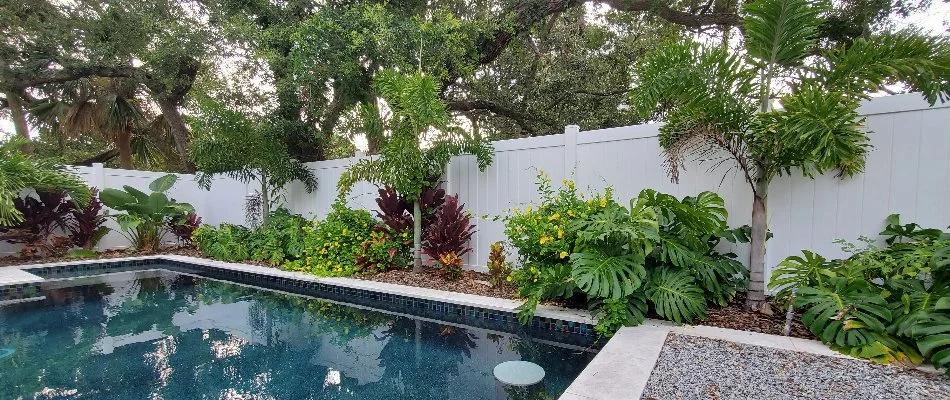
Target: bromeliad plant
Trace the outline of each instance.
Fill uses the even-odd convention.
[[[650,309],[662,317],[680,323],[704,317],[709,303],[725,304],[745,285],[747,277],[744,267],[730,254],[721,254],[714,249],[722,239],[736,240],[742,236],[734,230],[727,230],[724,202],[718,195],[708,192],[679,200],[672,196],[645,189],[625,207],[614,201],[611,189],[585,202],[569,180],[557,191],[552,190],[550,181],[542,174],[540,178],[541,203],[537,209],[516,210],[505,218],[506,234],[521,256],[522,267],[510,274],[526,301],[519,316],[524,323],[532,315],[539,301],[558,298],[566,299],[581,293],[599,316],[597,331],[603,335],[609,335],[620,326],[640,324]]]
[[[824,46],[817,38],[826,2],[803,0],[756,0],[746,2],[744,8],[744,50],[732,52],[725,46],[704,46],[691,39],[664,45],[641,59],[634,71],[638,85],[631,95],[631,106],[642,116],[666,121],[660,132],[660,142],[667,156],[666,165],[674,181],[687,163],[696,160],[713,160],[713,167],[724,165],[739,172],[751,187],[753,196],[750,269],[751,277],[747,301],[748,308],[761,309],[765,304],[765,245],[767,238],[767,201],[770,182],[777,176],[799,170],[807,177],[833,170],[846,177],[860,172],[864,167],[869,140],[862,126],[865,119],[856,112],[861,100],[891,84],[903,84],[912,90],[921,92],[930,103],[950,97],[950,39],[947,35],[929,36],[914,30],[870,34],[856,39],[847,45]]]
[[[190,204],[177,202],[167,196],[167,191],[171,189],[178,180],[178,175],[169,174],[150,182],[149,189],[153,192],[148,194],[128,185],[124,186],[122,190],[107,188],[100,193],[100,199],[104,205],[124,214],[111,215],[118,223],[123,233],[138,251],[150,252],[158,250],[165,235],[169,230],[169,224],[193,212],[194,208]]]
[[[843,249],[853,255],[843,260],[830,260],[806,250],[803,255],[786,258],[771,277],[769,288],[778,290],[776,298],[805,310],[801,321],[826,344],[843,353],[884,363],[897,362],[916,364],[928,359],[937,368],[950,367],[950,233],[935,229],[924,229],[916,224],[901,224],[897,214],[887,217],[887,228],[879,234],[885,238],[883,247],[877,245],[875,241],[861,237],[867,246],[861,247],[842,241]]]

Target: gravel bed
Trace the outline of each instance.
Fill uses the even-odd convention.
[[[739,399],[945,399],[950,398],[950,380],[947,376],[892,366],[885,366],[859,360],[816,355],[685,335],[671,334],[667,339],[643,393],[642,399],[668,400],[673,399],[711,399],[716,400]]]

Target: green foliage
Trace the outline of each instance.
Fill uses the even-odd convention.
[[[260,261],[265,261],[275,266],[280,266],[287,260],[296,260],[302,256],[305,249],[306,229],[317,225],[298,215],[292,214],[284,208],[280,208],[270,214],[266,222],[250,234],[247,240],[251,260]]]
[[[199,185],[209,190],[215,176],[224,175],[240,181],[246,184],[255,182],[261,187],[260,192],[263,196],[262,213],[266,219],[270,212],[280,204],[280,196],[286,185],[295,181],[301,181],[308,193],[316,189],[317,185],[316,177],[307,166],[291,157],[281,137],[283,133],[268,121],[254,122],[245,115],[211,99],[204,99],[199,102],[201,112],[190,121],[195,137],[192,142],[191,157],[199,171],[198,178]]]
[[[304,250],[299,259],[285,262],[281,267],[286,270],[303,271],[322,276],[348,276],[357,272],[357,266],[356,259],[361,249],[362,244],[371,237],[372,232],[377,223],[366,210],[354,210],[347,208],[344,202],[338,200],[333,206],[325,221],[305,229]]]
[[[691,38],[663,45],[639,60],[633,70],[640,83],[631,93],[631,106],[644,118],[658,118],[666,122],[660,129],[660,144],[665,149],[666,166],[675,181],[687,164],[697,159],[712,162],[712,169],[721,166],[738,171],[751,187],[758,206],[753,209],[752,259],[750,265],[754,276],[764,272],[764,252],[767,228],[767,195],[769,184],[775,177],[797,170],[807,176],[834,170],[847,177],[863,170],[869,140],[863,128],[864,119],[856,112],[861,100],[889,85],[901,83],[923,94],[931,104],[950,95],[950,39],[946,35],[930,36],[914,30],[868,34],[847,43],[819,43],[819,28],[826,3],[803,0],[758,0],[745,3],[743,11],[745,35],[744,51],[731,51],[723,46],[702,45]],[[749,301],[764,299],[764,284],[757,278],[750,290]]]
[[[21,139],[14,139],[0,143],[0,226],[11,226],[23,221],[23,214],[14,206],[14,200],[19,198],[22,191],[29,188],[47,191],[66,191],[76,205],[82,207],[87,205],[91,197],[91,192],[83,181],[60,165],[48,160],[29,157],[19,149],[25,142]]]
[[[171,224],[195,210],[190,204],[178,202],[168,198],[166,193],[178,179],[178,175],[169,174],[152,181],[149,186],[152,193],[148,194],[130,186],[124,186],[122,190],[110,188],[102,190],[99,196],[103,204],[117,211],[124,211],[124,214],[111,215],[118,223],[123,233],[137,250],[148,252],[159,250],[163,238],[168,231]]]
[[[794,256],[784,260],[772,276],[769,287],[778,290],[782,298],[790,298],[793,290],[798,290],[793,305],[807,309],[801,321],[825,343],[840,352],[884,363],[896,362],[913,363],[929,360],[939,368],[946,367],[950,358],[950,267],[950,233],[935,229],[925,229],[916,224],[901,224],[897,214],[887,217],[887,227],[881,233],[885,246],[879,247],[873,239],[861,238],[867,244],[863,247],[843,242],[843,249],[853,254],[845,260],[829,260],[804,250],[804,257]]]
[[[355,255],[355,265],[354,270],[359,273],[375,273],[393,269],[402,269],[410,265],[411,256],[410,251],[412,244],[412,239],[408,231],[394,232],[384,230],[377,227],[371,233],[368,239],[361,244]]]
[[[248,239],[252,233],[248,228],[238,225],[226,224],[222,224],[216,229],[210,225],[203,225],[194,232],[192,239],[198,249],[205,255],[218,260],[229,261],[244,261],[250,259],[250,251],[248,247]]]
[[[661,317],[680,323],[704,317],[709,303],[725,305],[745,286],[747,270],[729,254],[720,254],[714,249],[724,237],[741,242],[741,230],[728,230],[726,226],[727,213],[722,198],[710,192],[680,199],[650,190],[644,190],[625,207],[615,202],[610,189],[585,201],[568,179],[556,192],[543,173],[539,175],[540,206],[517,210],[503,217],[510,243],[519,250],[522,266],[511,273],[512,280],[518,285],[520,295],[527,299],[519,315],[523,322],[531,316],[537,304],[544,299],[567,299],[579,294],[587,297],[589,305],[599,317],[597,332],[607,336],[621,326],[640,324],[651,307]]]

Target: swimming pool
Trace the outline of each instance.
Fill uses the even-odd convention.
[[[0,307],[0,348],[13,352],[0,360],[0,399],[418,399],[495,399],[493,367],[504,361],[525,360],[540,364],[546,371],[544,384],[551,399],[558,397],[589,362],[594,352],[577,346],[564,345],[520,335],[383,312],[330,301],[277,292],[164,270],[121,273],[45,283],[43,293],[47,299]]]

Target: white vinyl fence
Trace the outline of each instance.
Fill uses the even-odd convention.
[[[853,241],[862,235],[874,236],[883,228],[886,215],[900,213],[903,221],[914,221],[928,227],[948,227],[950,219],[950,103],[929,106],[919,94],[874,98],[861,107],[872,144],[865,173],[843,180],[831,174],[812,180],[797,175],[779,178],[771,185],[769,199],[769,227],[774,236],[768,243],[767,266],[771,268],[784,258],[809,248],[831,257],[844,255],[833,241],[838,238]],[[658,124],[648,124],[581,132],[569,125],[563,134],[495,142],[495,162],[484,172],[479,172],[473,155],[453,158],[441,183],[449,194],[457,193],[474,216],[493,216],[538,202],[536,174],[542,169],[558,186],[564,178],[574,180],[578,188],[590,193],[612,186],[621,205],[647,187],[681,197],[707,190],[718,192],[726,201],[731,227],[750,223],[752,194],[742,177],[726,165],[708,173],[709,164],[694,163],[680,177],[680,184],[672,184],[662,165],[662,151],[657,142]],[[210,192],[198,189],[193,176],[184,175],[171,192],[174,198],[194,204],[205,223],[244,223],[243,203],[246,194],[255,190],[230,179],[217,179]],[[337,195],[336,184],[345,169],[360,158],[355,158],[307,163],[316,173],[320,185],[315,193],[306,193],[300,184],[289,185],[285,198],[287,208],[309,217],[324,218]],[[143,189],[162,173],[105,169],[101,165],[77,170],[94,187],[121,187],[124,183]],[[485,269],[490,244],[505,239],[501,222],[479,219],[471,245],[474,250],[465,261],[470,269]],[[376,187],[360,182],[347,198],[349,206],[375,210]],[[128,244],[115,232],[102,242],[101,249]],[[744,260],[749,252],[743,245],[734,249]],[[0,244],[0,252],[12,250]]]

